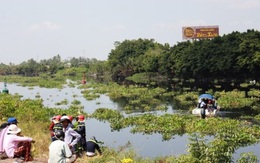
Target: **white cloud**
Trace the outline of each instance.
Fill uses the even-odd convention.
[[[32,25],[29,29],[31,31],[38,31],[47,30],[54,31],[52,30],[57,30],[61,27],[60,26],[51,22],[46,21],[38,24],[36,24]]]

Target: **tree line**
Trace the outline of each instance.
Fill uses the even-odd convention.
[[[260,32],[253,30],[247,30],[247,32],[239,33],[241,32],[233,32],[224,36],[211,39],[205,39],[180,42],[173,46],[172,47],[167,44],[163,45],[154,41],[153,39],[126,40],[122,42],[116,42],[115,47],[109,55],[108,61],[111,68],[114,80],[119,80],[138,73],[149,73],[155,75],[163,75],[169,78],[175,77],[185,79],[205,80],[216,79],[235,79],[239,80],[250,79],[259,79],[260,69]]]
[[[30,59],[21,63],[17,65],[16,65],[12,63],[7,64],[1,63],[0,66],[0,75],[19,75],[27,77],[40,76],[38,75],[45,74],[54,75],[59,71],[71,69],[75,68],[79,68],[84,69],[85,72],[91,72],[96,73],[101,72],[105,69],[108,70],[102,66],[106,65],[104,61],[100,61],[94,58],[91,59],[82,57],[78,58],[73,57],[73,58],[65,60],[62,60],[62,59],[59,54],[51,58],[42,60],[39,62],[33,59]],[[75,72],[67,71],[69,72],[69,73],[65,75],[72,76],[76,73]]]
[[[125,40],[121,42],[115,42],[114,47],[110,52],[106,61],[100,61],[96,59],[82,58],[83,57],[77,58],[74,57],[68,60],[62,60],[60,55],[52,57],[54,58],[42,60],[38,62],[33,59],[28,60],[16,65],[11,63],[7,65],[2,63],[0,65],[0,75],[12,75],[37,76],[42,73],[55,74],[60,70],[64,70],[70,68],[81,67],[85,69],[87,73],[97,74],[100,75],[109,74],[114,81],[122,81],[129,77],[140,74],[145,74],[149,76],[162,76],[168,79],[176,78],[185,79],[194,79],[197,81],[205,81],[218,79],[221,80],[250,80],[252,79],[259,80],[260,68],[260,32],[256,30],[248,30],[245,32],[234,32],[211,39],[191,40],[179,42],[175,45],[163,44],[157,42],[153,39],[147,39]]]

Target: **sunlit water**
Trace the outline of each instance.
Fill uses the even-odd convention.
[[[178,155],[187,153],[188,145],[189,144],[188,135],[176,136],[172,139],[168,141],[162,141],[162,135],[158,134],[147,135],[139,133],[134,134],[130,133],[131,128],[126,128],[119,131],[111,131],[110,124],[93,119],[89,119],[86,121],[87,131],[87,138],[94,136],[99,140],[105,142],[104,146],[112,147],[116,148],[124,146],[130,143],[132,148],[140,155],[144,157],[152,157],[172,155]],[[81,90],[77,88],[65,87],[61,89],[52,88],[52,89],[36,87],[23,87],[16,84],[8,84],[7,86],[10,94],[16,94],[22,95],[22,99],[36,99],[36,96],[40,96],[41,99],[43,99],[43,104],[48,107],[54,108],[66,108],[70,105],[73,100],[77,100],[81,102],[80,105],[84,106],[84,110],[89,114],[93,113],[97,108],[107,108],[119,110],[122,110],[119,105],[111,101],[109,97],[105,95],[101,95],[98,99],[90,101],[86,100],[81,93]],[[260,143],[242,148],[241,148],[235,152],[234,157],[236,160],[242,152],[252,152],[260,158]],[[69,105],[56,105],[55,103],[59,102],[66,99],[67,99]],[[170,105],[166,113],[175,113],[176,111]],[[162,114],[166,112],[160,111],[153,111],[149,113],[158,114]],[[4,86],[2,82],[0,82],[0,86]]]

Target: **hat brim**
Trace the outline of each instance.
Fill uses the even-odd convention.
[[[61,123],[66,121],[71,122],[69,119],[61,119],[60,122]]]
[[[15,131],[7,131],[8,134],[17,134],[21,132],[21,129],[19,128]]]

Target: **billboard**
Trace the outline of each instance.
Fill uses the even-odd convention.
[[[189,26],[185,27],[182,27],[182,31],[183,39],[198,39],[209,38],[213,38],[219,36],[219,27],[217,26]]]

